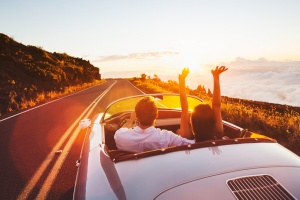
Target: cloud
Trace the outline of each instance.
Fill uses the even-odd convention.
[[[126,55],[117,55],[101,56],[100,59],[96,60],[96,62],[109,62],[113,61],[130,60],[136,60],[151,59],[160,58],[164,56],[175,56],[179,55],[179,52],[164,51],[162,52],[150,52],[138,53],[134,53]]]
[[[222,95],[230,97],[253,100],[274,103],[296,106],[300,107],[300,61],[272,61],[265,58],[260,58],[256,60],[250,60],[239,57],[234,60],[226,63],[226,61],[218,64],[227,66],[230,69],[221,75],[221,85]],[[203,67],[207,69],[207,74],[197,74],[197,72],[190,74],[187,83],[191,88],[195,88],[198,84],[203,85],[207,88],[213,89],[213,82],[209,71],[215,67],[215,66],[208,64]]]
[[[271,61],[264,58],[261,58],[257,60],[249,60],[242,58],[238,58],[234,61],[224,64],[230,68],[227,73],[222,76],[224,86],[222,91],[225,96],[236,97],[253,100],[297,106],[300,106],[300,61]]]
[[[239,67],[244,67],[242,68],[248,69],[260,67],[269,67],[274,69],[272,70],[276,70],[276,68],[281,67],[279,68],[286,67],[299,67],[300,65],[300,61],[288,61],[290,60],[282,61],[272,61],[265,59],[267,58],[262,57],[256,60],[249,60],[244,58],[238,57],[235,60],[227,63],[225,62],[220,63],[220,65],[224,65],[234,67],[234,68]],[[281,68],[280,70],[282,70]]]

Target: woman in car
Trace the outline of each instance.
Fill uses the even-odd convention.
[[[184,68],[179,76],[179,89],[182,111],[180,129],[180,133],[184,135],[189,135],[190,138],[194,137],[195,142],[199,142],[207,140],[210,140],[222,137],[223,133],[223,128],[221,112],[221,101],[220,80],[219,75],[228,69],[224,66],[219,67],[217,66],[214,70],[210,70],[213,76],[214,85],[213,89],[212,106],[205,104],[200,104],[194,108],[193,112],[189,115],[185,80],[189,72],[189,68]]]

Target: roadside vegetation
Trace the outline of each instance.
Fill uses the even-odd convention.
[[[262,134],[275,139],[281,144],[299,155],[300,155],[300,107],[296,107],[284,105],[269,103],[233,98],[222,96],[222,118],[227,121],[247,129],[254,132]],[[166,82],[160,80],[156,74],[153,78],[142,73],[141,77],[130,78],[130,81],[137,87],[146,93],[156,93],[167,92],[178,93],[178,82],[170,80]],[[197,96],[203,99],[207,103],[211,105],[212,92],[203,86],[200,85],[194,90],[187,87],[188,94]]]
[[[30,45],[25,45],[16,41],[4,34],[0,33],[0,116],[6,113],[30,107],[47,100],[61,96],[105,81],[106,80],[101,80],[100,69],[94,66],[87,60],[70,56],[65,53],[48,52],[41,47],[37,47]]]
[[[16,110],[20,110],[28,108],[35,106],[40,103],[43,103],[49,100],[61,97],[68,94],[87,88],[101,83],[105,82],[105,80],[96,80],[93,82],[88,83],[84,83],[81,85],[65,87],[63,90],[57,91],[53,90],[49,91],[44,91],[38,92],[32,95],[33,96],[28,98],[25,96],[21,96],[17,102],[15,98],[19,96],[13,91],[11,91],[9,96],[10,100],[7,108],[7,112],[11,112]],[[1,112],[0,115],[1,117]]]

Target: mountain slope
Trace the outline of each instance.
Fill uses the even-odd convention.
[[[0,111],[0,115],[8,111],[17,110],[19,103],[23,100],[35,98],[39,92],[56,91],[63,92],[66,88],[96,81],[101,79],[99,73],[100,69],[94,66],[88,61],[78,58],[72,57],[66,54],[54,53],[49,52],[37,47],[29,45],[24,45],[15,41],[4,34],[0,33]]]

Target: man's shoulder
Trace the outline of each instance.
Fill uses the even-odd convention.
[[[116,132],[116,133],[121,132],[128,131],[130,129],[126,128],[120,127],[122,128],[119,128]]]
[[[122,128],[118,129],[115,133],[115,137],[117,135],[123,134],[121,135],[128,133],[129,133],[133,130],[132,129],[126,128]]]
[[[116,142],[120,142],[121,141],[126,140],[126,141],[131,139],[133,135],[132,133],[133,129],[125,128],[122,128],[118,129],[115,133],[114,138]]]
[[[155,129],[160,131],[163,132],[173,133],[174,134],[172,131],[165,129],[163,129],[155,127]]]
[[[169,130],[157,128],[155,128],[157,132],[160,132],[162,134],[175,135],[177,135],[175,133]]]

